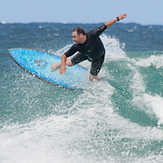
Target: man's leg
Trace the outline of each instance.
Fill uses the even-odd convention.
[[[55,71],[57,69],[61,66],[61,62],[57,63],[56,63],[52,65],[51,70],[51,71]]]
[[[98,73],[99,73],[104,61],[105,55],[101,56],[98,60],[93,60],[91,66],[90,74],[89,78],[92,82],[95,78],[95,80],[99,81],[100,79],[98,75]]]
[[[60,62],[53,64],[51,68],[51,71],[55,71],[57,69],[61,66],[61,62]],[[71,59],[67,59],[66,64],[66,65],[70,66],[74,66],[73,65],[71,61]]]

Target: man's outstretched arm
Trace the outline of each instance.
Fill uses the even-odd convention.
[[[104,24],[108,27],[107,28],[109,27],[116,22],[123,19],[127,17],[127,14],[121,14],[120,16],[115,19],[109,21]]]

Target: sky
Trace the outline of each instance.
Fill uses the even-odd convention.
[[[106,22],[109,20],[113,19],[118,16],[122,13],[126,13],[128,15],[126,19],[122,20],[123,23],[138,23],[144,25],[163,25],[163,10],[162,8],[163,4],[163,0],[0,0],[0,22],[17,23],[43,22],[49,22],[72,23],[99,23]]]

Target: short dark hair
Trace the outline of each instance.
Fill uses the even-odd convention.
[[[79,27],[76,28],[72,30],[74,31],[72,32],[76,31],[78,35],[82,34],[85,35],[86,35],[86,34],[83,28]]]

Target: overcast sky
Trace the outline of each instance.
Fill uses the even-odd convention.
[[[7,22],[11,23],[18,22],[24,23],[35,22],[50,22],[73,23],[94,23],[105,22],[109,20],[113,19],[117,16],[122,13],[127,13],[128,17],[122,22],[126,23],[131,22],[143,24],[147,25],[148,24],[158,24],[163,25],[163,0],[0,0],[0,22]]]

